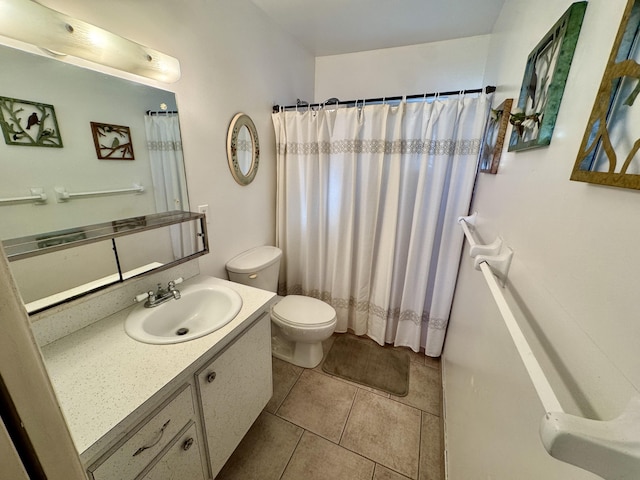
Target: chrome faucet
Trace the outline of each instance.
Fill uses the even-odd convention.
[[[157,291],[155,292],[151,290],[135,297],[134,301],[139,302],[146,299],[144,306],[146,308],[152,308],[162,304],[172,299],[180,299],[181,295],[180,291],[176,289],[176,284],[182,283],[183,279],[181,276],[180,278],[170,281],[166,290],[162,286],[159,282],[157,285]]]

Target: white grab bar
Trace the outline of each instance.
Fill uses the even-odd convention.
[[[541,422],[540,429],[541,440],[548,453],[557,459],[597,474],[608,480],[622,480],[639,478],[640,472],[640,396],[633,397],[621,415],[610,421],[593,420],[568,414],[564,412],[553,390],[521,330],[498,284],[496,276],[505,281],[513,252],[509,248],[507,253],[497,255],[502,246],[501,240],[490,245],[481,245],[476,242],[471,230],[475,224],[477,213],[470,216],[457,218],[471,248],[470,253],[475,259],[475,268],[481,270],[516,348],[522,360],[546,413]],[[481,255],[484,249],[492,255]]]
[[[518,325],[498,283],[490,264],[492,258],[498,258],[498,256],[483,256],[475,255],[473,251],[471,255],[480,259],[476,266],[482,273],[505,323],[513,341],[546,412],[564,412],[543,371]],[[461,218],[459,222],[471,247],[477,247],[478,245],[471,232],[468,221],[469,217]]]
[[[142,194],[145,190],[141,184],[134,184],[133,187],[129,188],[95,191],[71,193],[66,191],[65,187],[56,187],[55,190],[58,203],[59,202],[65,202],[71,199],[106,195],[123,194],[131,193]]]
[[[0,204],[5,203],[31,202],[40,204],[42,203],[46,203],[47,197],[42,188],[30,188],[31,195],[27,196],[16,197],[8,198],[0,198]]]

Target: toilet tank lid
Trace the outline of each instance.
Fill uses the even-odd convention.
[[[227,262],[226,265],[227,270],[236,273],[250,273],[268,267],[281,259],[282,252],[279,248],[272,246],[260,246],[241,253]]]

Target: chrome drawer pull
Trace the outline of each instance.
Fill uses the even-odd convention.
[[[186,451],[190,449],[194,442],[194,439],[192,438],[188,438],[183,444],[183,450]]]
[[[159,434],[158,438],[152,443],[149,445],[141,447],[131,456],[136,456],[141,453],[147,449],[151,448],[158,444],[161,440],[163,436],[164,432],[166,428],[170,422],[170,419],[168,419],[161,428]]]
[[[208,383],[212,383],[215,379],[216,377],[216,373],[215,371],[210,373],[207,376],[207,381]]]

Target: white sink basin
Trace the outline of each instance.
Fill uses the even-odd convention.
[[[239,294],[230,288],[219,285],[193,284],[181,289],[181,299],[172,299],[156,307],[145,308],[141,303],[129,313],[125,323],[125,331],[132,338],[141,342],[152,344],[168,344],[184,342],[204,336],[222,327],[235,318],[242,306],[242,300]]]

